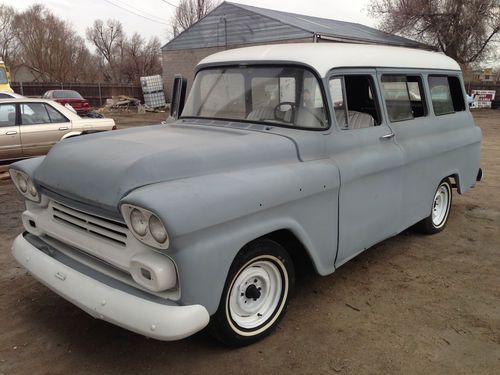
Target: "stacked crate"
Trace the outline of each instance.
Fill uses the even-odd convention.
[[[152,76],[140,77],[141,86],[143,91],[145,105],[151,108],[158,108],[165,107],[166,105],[165,97],[163,89],[163,83],[161,75],[156,75]]]

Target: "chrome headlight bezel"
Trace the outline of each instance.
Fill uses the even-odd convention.
[[[17,189],[23,197],[31,201],[38,203],[41,201],[40,195],[30,176],[22,171],[15,169],[9,169],[9,173],[12,180]]]
[[[122,204],[121,209],[122,215],[130,231],[138,240],[147,245],[158,249],[165,250],[169,248],[170,244],[170,237],[163,222],[157,215],[150,211],[141,207],[129,204]],[[142,231],[137,231],[133,224],[132,214],[137,215],[137,211],[141,214],[146,225],[145,233],[142,235]],[[160,223],[163,229],[165,239],[162,243],[155,238],[159,235],[153,236],[151,228],[151,224],[152,218],[156,226]],[[156,232],[159,228],[157,226],[155,230]]]

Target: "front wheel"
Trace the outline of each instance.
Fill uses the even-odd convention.
[[[437,233],[443,230],[447,222],[451,208],[452,198],[452,189],[450,181],[448,178],[442,180],[436,191],[434,196],[430,215],[417,224],[417,229],[424,234],[432,234]]]
[[[239,253],[231,266],[218,310],[211,319],[210,328],[213,335],[225,344],[233,346],[244,346],[258,341],[273,331],[285,313],[293,287],[295,278],[292,260],[284,248],[276,242],[265,239],[256,241],[248,245]]]

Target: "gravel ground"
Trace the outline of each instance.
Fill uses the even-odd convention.
[[[371,248],[326,278],[309,273],[300,277],[287,315],[275,333],[260,343],[241,349],[228,349],[217,344],[204,331],[180,342],[165,343],[145,338],[90,317],[37,282],[15,263],[10,253],[10,246],[15,236],[22,231],[20,216],[24,206],[10,181],[0,181],[0,374],[156,374],[160,373],[255,374],[265,373],[332,374],[498,374],[500,365],[500,111],[484,110],[473,114],[484,135],[482,165],[485,172],[484,180],[463,196],[455,195],[449,223],[444,232],[433,236],[424,236],[408,231]],[[148,114],[144,116],[116,116],[120,127],[161,121],[165,114]]]

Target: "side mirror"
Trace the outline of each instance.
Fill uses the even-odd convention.
[[[175,75],[172,90],[170,113],[170,120],[174,120],[178,119],[184,107],[186,94],[187,83],[187,79],[181,75]]]

